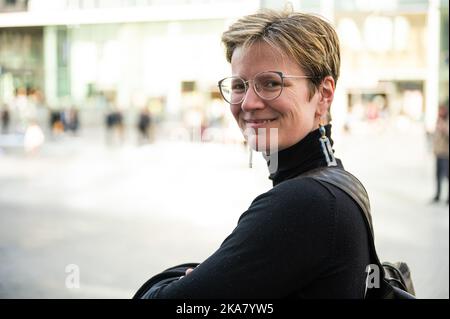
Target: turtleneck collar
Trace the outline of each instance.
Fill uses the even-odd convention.
[[[276,171],[268,176],[273,182],[273,187],[284,181],[299,175],[307,171],[320,167],[326,167],[327,163],[324,156],[319,139],[321,135],[318,128],[310,133],[297,143],[290,147],[279,152],[278,153],[278,163]],[[333,146],[333,142],[331,138],[331,124],[325,125],[326,134],[330,141]],[[337,158],[338,166],[343,166]],[[270,166],[270,160],[266,163]]]

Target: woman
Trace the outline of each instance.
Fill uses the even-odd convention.
[[[435,168],[436,174],[436,192],[432,202],[437,202],[440,200],[441,190],[441,185],[444,178],[449,180],[449,131],[448,108],[448,103],[445,104],[439,107],[438,116],[436,124],[435,132],[433,136],[433,152],[435,156],[436,160],[436,164]],[[447,193],[447,198],[446,203],[449,205],[450,193]],[[447,187],[448,192],[450,187]]]
[[[230,103],[231,111],[249,143],[256,150],[264,152],[269,160],[277,159],[277,163],[270,175],[274,188],[256,198],[242,215],[236,227],[215,253],[180,279],[167,281],[146,294],[145,298],[363,298],[366,278],[365,268],[369,263],[369,249],[368,234],[362,215],[354,201],[338,188],[300,175],[317,168],[343,164],[334,158],[330,143],[331,125],[327,124],[340,66],[339,42],[336,33],[328,23],[313,15],[297,13],[267,11],[242,18],[231,26],[223,35],[227,59],[231,63],[232,77],[221,80],[219,86],[225,100]]]

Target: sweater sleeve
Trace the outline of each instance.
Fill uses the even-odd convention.
[[[335,199],[324,191],[324,187],[310,178],[286,181],[255,199],[246,212],[242,214],[236,227],[224,241],[218,250],[197,267],[189,275],[161,287],[152,293],[151,298],[283,298],[305,287],[321,274],[323,268],[331,254],[334,245],[335,221]]]

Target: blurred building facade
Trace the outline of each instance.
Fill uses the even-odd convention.
[[[102,121],[101,114],[107,107],[136,112],[144,106],[168,120],[184,120],[190,122],[202,122],[201,116],[216,120],[228,113],[217,91],[217,80],[228,75],[229,70],[220,41],[220,34],[238,17],[257,11],[261,7],[283,7],[286,2],[266,0],[241,1],[237,0],[175,0],[169,1],[147,0],[0,0],[0,102],[7,102],[13,98],[15,90],[22,87],[40,90],[44,93],[46,105],[50,108],[65,108],[76,105],[86,111],[86,121],[94,125]],[[402,114],[421,122],[432,131],[439,102],[448,101],[448,0],[394,0],[390,1],[344,0],[299,0],[288,2],[297,10],[321,14],[334,24],[340,36],[342,53],[342,68],[332,112],[335,123],[340,126],[345,124],[349,113],[370,119]]]

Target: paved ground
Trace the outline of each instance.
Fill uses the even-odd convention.
[[[138,147],[130,141],[121,147],[106,146],[101,134],[83,132],[79,137],[67,137],[47,142],[39,155],[34,157],[24,156],[20,150],[5,149],[0,157],[0,298],[129,298],[147,278],[169,266],[184,262],[201,261],[211,254],[234,227],[239,217],[255,196],[271,187],[264,161],[256,155],[254,169],[246,168],[247,154],[241,146],[202,143],[162,142]],[[335,134],[335,151],[347,167],[364,182],[371,196],[374,223],[379,254],[383,260],[409,262],[419,298],[449,298],[449,230],[448,207],[444,202],[432,206],[429,201],[433,194],[433,158],[428,150],[424,134],[419,126],[406,122],[397,122],[387,126],[357,126],[351,134]],[[80,288],[70,289],[66,287],[66,265],[77,264],[80,272]]]

